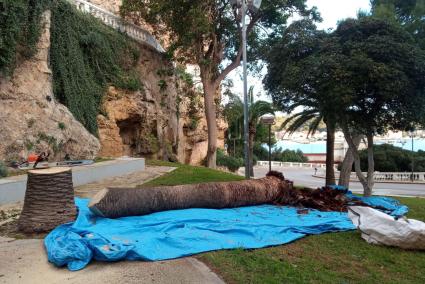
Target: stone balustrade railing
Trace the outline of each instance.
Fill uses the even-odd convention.
[[[83,12],[88,13],[95,17],[99,19],[105,24],[115,29],[127,34],[130,37],[138,42],[149,46],[153,48],[159,52],[166,52],[163,48],[153,36],[147,31],[136,25],[129,23],[125,21],[120,17],[114,14],[91,3],[83,0],[68,0],[77,7],[77,9]]]
[[[377,182],[383,181],[388,182],[408,182],[413,180],[413,182],[425,182],[425,173],[423,172],[406,173],[396,172],[375,172],[374,175],[374,180]],[[352,174],[353,178],[357,178],[356,173]]]
[[[414,172],[413,174],[410,172],[374,172],[374,178],[375,182],[411,182],[413,176],[413,182],[425,183],[425,172]],[[272,167],[280,167],[293,168],[291,167],[300,168],[309,168],[313,169],[317,168],[319,170],[315,176],[322,177],[326,176],[325,175],[326,164],[308,163],[282,162],[272,161]],[[268,166],[270,162],[266,161],[258,161],[256,166]],[[358,181],[357,173],[351,172],[350,180],[354,181]],[[339,172],[335,167],[336,172],[335,173],[336,177],[339,178]],[[368,173],[364,173],[365,176]]]
[[[377,182],[411,182],[413,179],[413,182],[425,182],[425,172],[414,172],[413,174],[410,172],[375,172],[374,175],[374,181]],[[350,180],[357,181],[358,181],[357,173],[353,172],[352,172],[350,176]],[[337,171],[335,176],[339,177],[339,171]],[[366,176],[367,176],[367,173],[362,173]]]
[[[272,168],[273,166],[280,167],[291,167],[306,168],[310,168],[325,169],[327,165],[323,164],[313,163],[307,163],[287,162],[282,162],[272,161]],[[266,161],[257,161],[257,165],[260,166],[268,166],[270,162]]]
[[[415,173],[407,172],[375,172],[374,175],[374,181],[377,182],[410,182],[414,182],[425,183],[425,172],[413,172]],[[357,173],[353,172],[352,172],[350,176],[350,180],[354,181],[358,181]],[[322,177],[326,176],[324,172],[322,172],[317,174],[317,176]],[[340,172],[336,171],[335,174],[338,179],[339,177]],[[367,176],[367,173],[363,172],[364,176]]]

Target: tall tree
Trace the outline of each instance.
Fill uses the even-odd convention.
[[[200,71],[200,75],[203,86],[204,97],[208,131],[208,142],[207,163],[209,167],[216,167],[216,152],[217,134],[216,115],[217,109],[214,98],[219,89],[220,85],[229,73],[240,65],[242,54],[241,35],[242,29],[240,7],[231,3],[240,1],[222,0],[194,0],[190,1],[184,0],[124,0],[121,11],[124,16],[131,17],[136,20],[143,20],[152,25],[157,35],[167,35],[169,42],[168,53],[182,63],[198,64]],[[305,16],[312,14],[315,16],[315,11],[308,10],[305,4],[306,0],[264,0],[260,9],[255,12],[248,11],[246,20],[250,51],[258,46],[259,41],[267,37],[269,31],[278,31],[285,27],[288,17],[295,13]],[[251,56],[251,60],[256,58]]]
[[[253,86],[249,90],[249,98],[250,102],[249,107],[249,118],[248,122],[249,134],[249,146],[250,172],[250,176],[254,176],[253,163],[253,154],[255,139],[257,133],[258,125],[262,116],[268,114],[274,114],[275,110],[272,104],[268,102],[259,100],[260,101],[254,101]],[[237,129],[243,129],[243,102],[238,95],[231,95],[228,103],[225,107],[224,112],[226,117],[231,127]]]
[[[283,123],[281,127],[286,128],[288,133],[292,134],[308,122],[308,135],[314,135],[318,128],[320,124],[325,118],[321,111],[320,106],[312,106],[307,109],[305,109],[288,117]],[[337,182],[335,181],[334,158],[335,134],[336,124],[330,124],[328,123],[326,128],[327,132],[326,147],[326,174],[325,185],[333,185]],[[289,108],[288,112],[291,113],[292,112]]]
[[[291,112],[302,106],[303,111],[294,115],[294,128],[298,124],[314,118],[312,127],[321,121],[317,117],[322,117],[327,127],[326,185],[335,184],[334,165],[334,136],[337,123],[335,110],[342,92],[334,78],[344,76],[339,70],[338,51],[338,44],[332,36],[325,32],[317,30],[315,25],[310,20],[303,20],[292,24],[281,36],[273,40],[270,50],[266,53],[265,60],[268,65],[268,73],[264,81],[265,86],[272,96],[274,102],[282,111]]]
[[[351,19],[341,22],[336,31],[330,34],[316,30],[312,23],[305,21],[294,23],[273,46],[268,54],[269,71],[265,81],[266,87],[272,94],[275,103],[285,109],[296,106],[302,106],[309,111],[314,106],[319,106],[327,124],[335,125],[337,123],[342,129],[354,158],[356,172],[364,188],[365,195],[372,195],[374,165],[373,154],[373,137],[377,134],[382,134],[391,129],[405,130],[424,120],[425,104],[425,76],[424,53],[416,44],[411,36],[399,26],[376,18],[364,17],[358,20]],[[367,139],[369,158],[367,177],[363,175],[360,165],[358,151],[354,137],[363,134]]]
[[[341,22],[334,34],[341,46],[341,60],[340,65],[344,73],[349,75],[341,82],[350,94],[349,99],[339,104],[338,119],[355,160],[355,169],[358,177],[364,188],[364,193],[367,197],[372,194],[374,166],[373,149],[373,137],[377,134],[384,134],[388,129],[405,130],[411,128],[417,123],[423,123],[425,115],[425,54],[415,43],[412,37],[399,26],[386,21],[368,17],[357,20],[351,19]],[[368,168],[366,178],[362,173],[358,151],[353,137],[360,134],[366,136],[368,147]]]

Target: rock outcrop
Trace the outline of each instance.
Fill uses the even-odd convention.
[[[0,160],[18,160],[26,158],[29,152],[49,151],[58,159],[69,153],[72,158],[94,158],[101,147],[97,138],[92,135],[77,121],[66,107],[55,100],[52,89],[52,75],[48,63],[48,59],[50,44],[50,12],[45,12],[43,16],[43,29],[38,46],[38,52],[31,59],[20,63],[10,78],[0,77]]]
[[[66,153],[73,158],[92,158],[96,156],[117,157],[127,155],[178,161],[183,163],[200,164],[205,158],[207,151],[207,129],[203,106],[202,96],[185,83],[177,74],[173,64],[161,54],[144,46],[140,46],[141,55],[136,69],[143,86],[142,90],[135,92],[129,92],[110,86],[104,97],[101,114],[97,117],[99,134],[98,138],[92,135],[77,121],[66,107],[55,100],[52,89],[52,74],[48,63],[50,43],[50,13],[46,12],[43,17],[44,24],[36,55],[31,59],[20,63],[11,78],[0,78],[0,160],[24,160],[30,152],[50,151],[56,160],[63,159]],[[91,0],[92,3],[117,13],[121,0]],[[219,132],[218,147],[224,147],[224,131],[227,126],[222,120],[218,120]]]
[[[131,93],[113,88],[109,88],[103,107],[107,115],[98,115],[99,135],[101,146],[100,156],[119,156],[124,155],[176,160],[183,163],[194,164],[200,164],[206,156],[208,143],[207,138],[207,129],[202,96],[183,87],[185,83],[181,81],[174,75],[166,74],[173,70],[172,65],[158,53],[149,49],[141,47],[141,54],[138,67],[138,72],[144,87],[143,91]],[[89,0],[94,4],[117,14],[122,0]],[[223,119],[218,119],[218,147],[224,148],[224,133],[227,126]],[[151,30],[150,26],[142,25],[146,29]]]
[[[119,12],[120,7],[122,4],[122,0],[86,0],[86,1],[91,3],[102,8],[115,14],[118,14]]]
[[[103,109],[105,115],[98,115],[99,137],[101,144],[101,149],[99,155],[116,157],[125,155],[132,156],[142,156],[151,158],[175,160],[183,163],[200,164],[207,154],[207,129],[204,114],[202,95],[190,89],[175,75],[173,66],[160,54],[150,49],[141,47],[141,54],[137,70],[144,90],[136,92],[130,92],[110,87],[104,98]],[[220,136],[218,140],[219,147],[224,147],[224,131],[227,125],[219,119],[219,129]]]

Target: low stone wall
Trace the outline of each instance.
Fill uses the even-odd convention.
[[[134,173],[145,169],[145,159],[141,158],[120,158],[120,159],[98,163],[92,165],[72,167],[73,175],[73,183],[74,187],[102,180],[108,178]],[[8,178],[0,179],[0,205],[22,201],[24,200],[27,180],[27,175],[22,175]]]

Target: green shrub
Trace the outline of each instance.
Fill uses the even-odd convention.
[[[91,133],[97,135],[97,116],[101,109],[102,99],[108,85],[113,85],[117,87],[132,90],[141,89],[141,84],[135,71],[135,66],[139,57],[139,49],[136,43],[126,36],[105,25],[99,20],[90,15],[82,13],[65,1],[61,0],[55,3],[52,9],[51,38],[51,64],[53,73],[54,91],[55,97],[62,103],[67,106],[73,114],[85,127]]]
[[[308,158],[304,156],[302,151],[298,150],[297,151],[291,150],[284,150],[281,148],[273,148],[272,150],[271,157],[272,161],[289,162],[296,162],[303,163],[308,162]],[[254,155],[260,160],[267,161],[269,158],[268,153],[268,149],[262,146],[261,144],[257,143],[254,148]]]
[[[387,144],[381,145],[374,145],[374,154],[375,170],[382,172],[411,172],[412,155],[414,160],[414,169],[416,172],[425,171],[425,152],[423,151],[414,152],[397,147]],[[365,149],[360,151],[361,168],[365,171],[367,170],[367,149]],[[354,172],[354,166],[353,169]]]
[[[65,123],[61,122],[58,123],[58,128],[62,130],[65,130],[66,128],[66,127]]]
[[[0,161],[0,178],[5,177],[9,176],[8,175],[8,170],[5,164],[3,163],[5,162]]]
[[[220,166],[227,167],[229,171],[234,172],[236,172],[240,167],[244,165],[243,159],[241,158],[237,158],[226,155],[223,150],[219,149],[217,151],[217,159],[216,161],[218,166]]]

